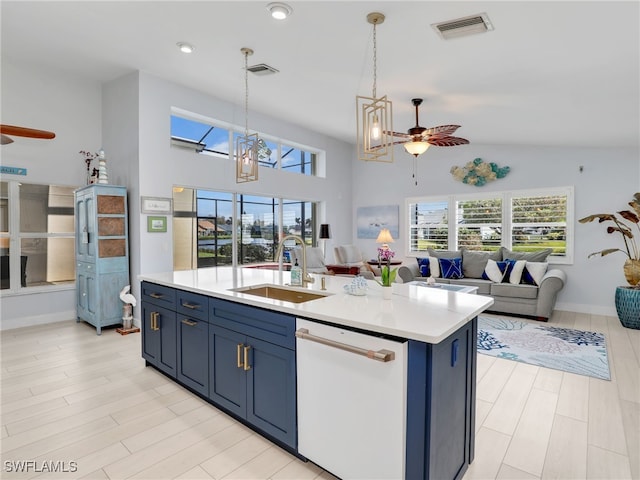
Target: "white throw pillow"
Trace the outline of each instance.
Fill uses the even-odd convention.
[[[526,270],[533,281],[535,285],[540,286],[542,279],[546,273],[548,266],[548,262],[530,262],[526,261]],[[523,283],[528,283],[527,281]]]
[[[503,279],[504,273],[499,267],[497,262],[488,258],[486,267],[484,272],[487,278],[493,282],[497,283],[501,283]]]
[[[525,260],[517,260],[513,266],[510,273],[509,279],[509,283],[517,285],[521,283],[522,274],[527,263]]]

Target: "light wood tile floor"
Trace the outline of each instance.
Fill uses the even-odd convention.
[[[151,368],[146,368],[140,354],[140,333],[121,336],[112,329],[103,330],[101,337],[87,324],[70,321],[1,332],[1,478],[182,479],[335,479],[313,464],[300,461]],[[556,311],[549,323],[560,326],[601,332],[606,334],[612,380],[605,381],[479,355],[478,370],[476,458],[463,479],[640,479],[640,331],[623,328],[616,318]],[[43,472],[46,468],[68,470],[60,473]],[[32,462],[20,471],[18,462]]]

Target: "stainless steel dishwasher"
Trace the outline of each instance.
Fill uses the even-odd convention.
[[[401,342],[297,318],[296,327],[298,423],[298,449],[300,454],[342,479],[383,479],[387,480],[404,478],[405,449],[407,342]]]

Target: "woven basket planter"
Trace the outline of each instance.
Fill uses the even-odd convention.
[[[616,310],[621,324],[627,328],[640,329],[640,289],[624,286],[620,286],[616,288],[615,299]]]

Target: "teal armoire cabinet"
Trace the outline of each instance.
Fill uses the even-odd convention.
[[[96,327],[97,332],[100,336],[102,327],[122,323],[122,311],[123,303],[119,298],[120,291],[129,283],[128,224],[126,188],[121,186],[94,184],[79,189],[75,191],[76,267],[77,313],[77,321],[85,321]]]

